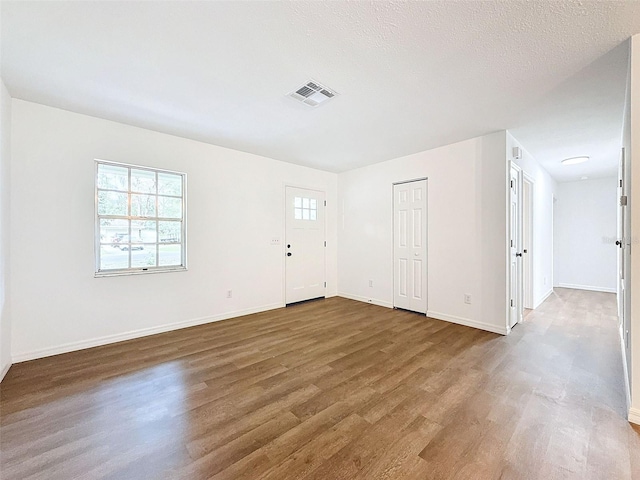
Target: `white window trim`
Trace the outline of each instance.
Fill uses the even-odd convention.
[[[178,272],[187,271],[187,174],[182,172],[106,160],[94,159],[94,174],[94,278],[106,277]],[[106,217],[98,215],[98,168],[100,164],[105,165],[111,165],[133,169],[150,171],[156,173],[166,173],[182,176],[182,213],[181,246],[181,255],[184,265],[174,266],[136,267],[132,268],[100,270],[100,219]],[[131,220],[136,220],[141,218],[129,215],[116,217]],[[128,194],[131,195],[131,185],[129,184]],[[156,237],[156,245],[159,241],[159,237]],[[127,213],[132,213],[129,208]],[[129,170],[129,179],[131,174]],[[158,217],[154,217],[158,221]]]

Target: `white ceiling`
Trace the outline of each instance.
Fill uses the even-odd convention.
[[[321,169],[339,172],[508,128],[558,180],[571,180],[585,174],[599,176],[616,173],[626,78],[627,47],[621,43],[640,30],[640,2],[508,1],[350,2],[55,2],[1,1],[2,76],[12,96],[23,99]],[[315,110],[284,96],[313,77],[341,94]],[[592,161],[569,171],[557,168],[559,159],[590,154]]]

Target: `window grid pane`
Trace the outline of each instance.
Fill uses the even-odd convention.
[[[317,220],[317,200],[312,198],[294,197],[294,220],[309,220],[313,221]]]
[[[166,195],[171,196],[182,197],[182,179],[181,175],[177,174],[171,174],[162,172],[157,173],[158,182],[157,180],[158,189],[157,193],[160,195]]]
[[[131,172],[132,185],[131,190],[132,192],[143,193],[147,193],[156,194],[156,173],[151,171],[143,170],[132,169]]]
[[[100,164],[98,167],[97,186],[98,188],[106,190],[127,191],[128,177],[128,171],[126,167],[123,167],[111,165]]]
[[[159,171],[142,167],[97,162],[96,177],[96,273],[139,273],[147,271],[160,271],[185,268],[186,248],[184,241],[184,174]]]

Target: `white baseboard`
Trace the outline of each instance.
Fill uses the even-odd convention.
[[[427,311],[427,316],[432,318],[475,328],[503,335],[507,335],[510,330],[506,326],[502,327],[465,318],[450,315],[432,311]]]
[[[338,296],[345,298],[362,302],[376,305],[388,308],[393,308],[393,304],[390,302],[361,296],[344,293],[339,292],[337,295]]]
[[[629,380],[628,371],[627,359],[626,355],[624,337],[623,331],[623,327],[621,324],[619,328],[619,333],[622,359],[624,379],[625,383],[625,394],[627,410],[629,410],[631,406],[631,401]]]
[[[628,417],[628,421],[635,424],[640,425],[640,409],[632,408],[629,409]]]
[[[471,327],[504,335],[508,335],[509,331],[506,327],[502,328],[497,326],[464,318],[427,310],[427,316],[436,319]],[[388,308],[393,308],[393,303],[371,298],[339,292],[338,296],[362,302],[376,305]]]
[[[82,341],[67,343],[62,345],[26,352],[19,353],[12,356],[12,362],[17,363],[26,361],[94,347],[171,331],[223,320],[236,317],[257,313],[284,307],[282,303],[278,303],[237,311],[224,313],[219,315],[204,317],[153,327],[131,331],[120,334],[110,335]]]
[[[582,290],[609,293],[616,293],[616,288],[601,287],[584,285],[568,284],[563,283],[559,283],[557,286],[561,288],[565,288]]]
[[[544,294],[542,298],[537,302],[534,304],[534,308],[535,310],[537,308],[545,302],[547,298],[553,294],[553,288],[551,288],[548,292]]]
[[[0,372],[0,382],[2,382],[2,381],[12,365],[11,361],[4,366]]]

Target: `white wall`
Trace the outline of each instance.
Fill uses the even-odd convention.
[[[145,334],[276,307],[283,306],[284,246],[270,246],[271,237],[284,237],[284,185],[288,184],[325,190],[327,194],[327,271],[328,296],[336,294],[336,202],[337,175],[249,154],[14,99],[12,111],[12,219],[11,242],[13,345],[13,360],[19,361]],[[146,275],[94,278],[94,162],[95,158],[187,172],[188,178],[188,272]],[[233,289],[233,299],[224,298],[228,289]]]
[[[392,183],[428,176],[428,316],[507,334],[506,192],[507,170],[505,155],[505,131],[490,135],[484,136],[343,173],[338,176],[339,197],[338,256],[339,271],[338,282],[340,295],[389,307],[393,303],[392,220]],[[464,304],[464,294],[472,294],[472,304]],[[369,280],[373,280],[373,287],[369,287]]]
[[[554,280],[555,286],[616,293],[617,257],[617,248],[615,244],[617,229],[617,177],[611,177],[573,182],[559,183],[557,187],[557,198],[554,215]]]
[[[640,189],[640,162],[640,35],[635,35],[631,38],[630,71],[627,102],[629,116],[625,118],[624,142],[627,147],[627,159],[631,166],[630,187],[631,244],[632,252],[635,252],[640,244]],[[640,425],[640,261],[640,255],[630,255],[631,267],[628,271],[631,277],[630,334],[630,347],[627,359],[627,364],[631,378],[631,407],[629,413],[629,419]]]
[[[11,185],[10,177],[11,133],[11,98],[3,82],[0,79],[0,382],[11,365],[11,319],[10,312],[9,249],[10,203],[10,189]]]
[[[552,293],[553,285],[553,198],[556,187],[556,182],[520,142],[507,132],[507,158],[512,158],[513,147],[518,147],[522,148],[522,158],[513,161],[533,180],[533,242],[529,253],[532,257],[533,285],[533,307],[536,308]]]

